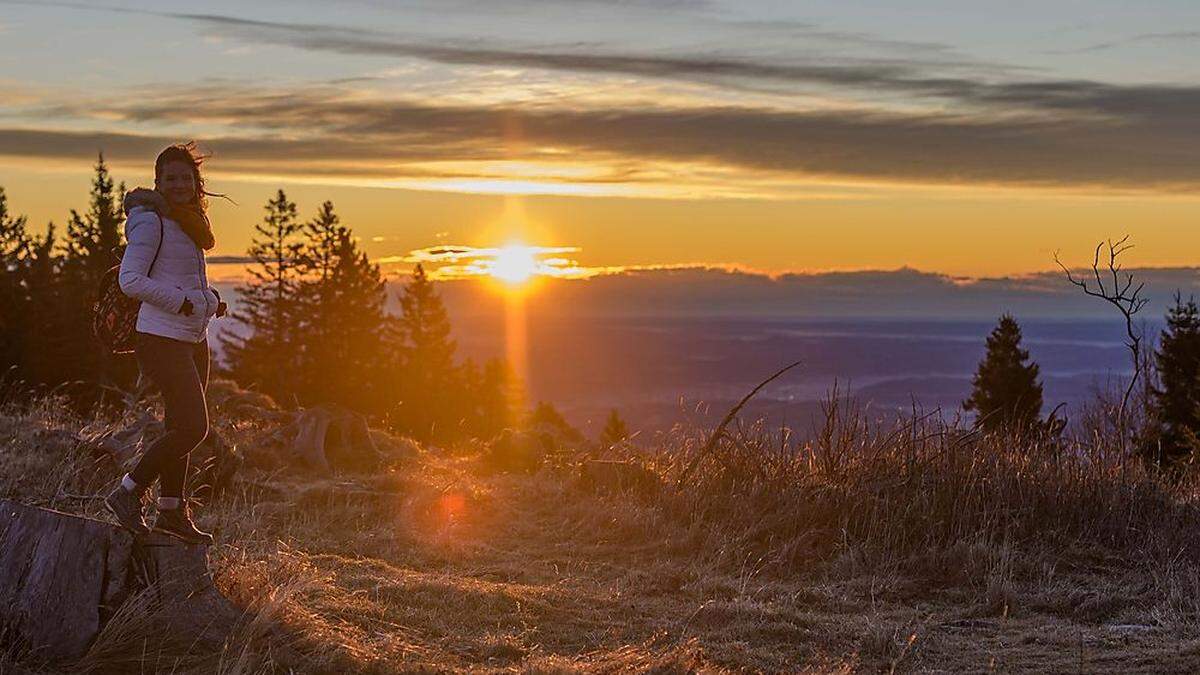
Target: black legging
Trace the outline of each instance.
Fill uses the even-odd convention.
[[[208,419],[205,395],[209,373],[209,353],[207,340],[193,343],[138,332],[136,336],[135,353],[140,370],[161,390],[164,403],[164,420],[165,434],[147,449],[130,475],[139,486],[149,487],[157,477],[160,481],[159,496],[183,498],[188,466],[188,454],[206,438],[208,431]]]

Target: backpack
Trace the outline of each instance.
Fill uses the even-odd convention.
[[[101,278],[96,298],[93,307],[93,334],[106,351],[112,354],[125,354],[133,352],[137,318],[141,304],[140,300],[128,296],[121,290],[119,282],[120,263],[107,270]],[[160,238],[150,265],[147,271],[147,277],[151,273],[162,245],[164,224],[160,215]]]

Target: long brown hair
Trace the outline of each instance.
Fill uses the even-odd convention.
[[[164,166],[172,161],[188,164],[191,168],[196,189],[191,203],[186,206],[171,206],[169,215],[178,222],[183,230],[200,249],[208,250],[214,247],[215,239],[210,222],[207,216],[208,196],[216,196],[228,199],[225,195],[208,192],[205,188],[205,183],[201,168],[202,163],[210,155],[203,155],[198,151],[194,140],[187,143],[171,145],[162,151],[155,160],[155,188],[157,189]]]
[[[201,169],[202,163],[212,155],[200,154],[195,141],[190,141],[186,143],[175,144],[167,147],[157,156],[155,164],[155,184],[156,190],[164,166],[171,162],[179,162],[187,164],[191,167],[196,188],[194,199],[195,204],[202,212],[206,212],[208,207],[208,196],[220,197],[228,199],[226,195],[208,192],[205,187],[205,182]]]

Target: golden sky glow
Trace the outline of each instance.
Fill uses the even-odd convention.
[[[1100,239],[1132,234],[1139,266],[1200,264],[1200,84],[1193,73],[1198,43],[1177,30],[1200,20],[1197,4],[1164,0],[1137,4],[1099,0],[1114,21],[1080,24],[1075,2],[1047,0],[1034,18],[1017,8],[994,6],[982,31],[977,8],[939,3],[849,5],[831,0],[793,6],[756,0],[670,3],[498,0],[494,3],[314,3],[274,0],[269,8],[215,1],[199,15],[191,4],[169,0],[122,3],[121,7],[1,1],[0,179],[13,209],[39,228],[85,206],[89,166],[103,149],[118,181],[149,185],[154,154],[169,142],[194,138],[211,151],[210,185],[238,203],[212,202],[219,256],[243,254],[264,201],[282,186],[307,218],[328,198],[371,256],[395,272],[424,261],[440,277],[584,277],[631,268],[707,265],[768,272],[915,268],[973,277],[1030,273],[1051,268],[1053,252],[1086,252]],[[108,40],[111,35],[155,35],[155,41]]]

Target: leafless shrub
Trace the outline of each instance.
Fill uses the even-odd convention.
[[[1150,301],[1141,296],[1145,283],[1136,284],[1132,273],[1124,272],[1118,258],[1133,247],[1127,235],[1116,242],[1110,240],[1097,244],[1091,269],[1093,281],[1077,276],[1055,254],[1055,261],[1064,272],[1069,282],[1082,290],[1084,294],[1100,299],[1113,305],[1123,317],[1126,331],[1126,346],[1129,351],[1133,373],[1126,387],[1117,412],[1119,421],[1124,424],[1130,399],[1147,363],[1142,347],[1144,333],[1141,327],[1135,324],[1134,318]],[[1107,243],[1107,260],[1106,270],[1101,270],[1101,253]]]

